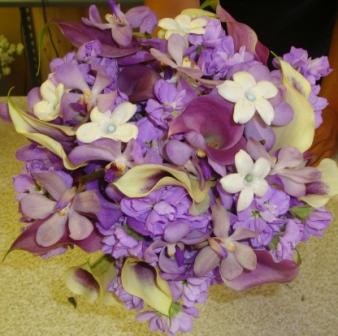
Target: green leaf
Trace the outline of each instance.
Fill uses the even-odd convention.
[[[177,302],[173,302],[170,308],[169,313],[169,317],[170,319],[174,317],[182,310],[182,306],[178,303]]]
[[[149,306],[165,316],[169,316],[171,305],[172,307],[172,295],[168,283],[160,277],[159,270],[146,263],[134,258],[127,258],[122,268],[121,275],[121,279],[124,290],[130,294],[140,298]]]
[[[302,263],[302,258],[300,253],[298,249],[296,248],[295,247],[296,257],[296,261],[297,265],[301,265]]]
[[[306,206],[297,206],[290,209],[290,213],[295,217],[302,220],[306,220],[311,214],[313,212],[313,208]]]
[[[219,0],[207,0],[203,1],[200,7],[202,9],[206,9],[204,8],[210,7],[215,10],[216,10],[217,7],[219,3]]]

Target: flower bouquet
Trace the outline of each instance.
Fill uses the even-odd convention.
[[[3,35],[0,35],[0,80],[5,76],[7,76],[11,74],[11,70],[10,66],[15,60],[15,56],[17,55],[21,55],[23,51],[24,47],[23,47],[22,43],[18,43],[17,45],[9,42],[7,38]]]
[[[75,294],[84,295],[91,301],[101,300],[108,304],[122,303],[126,308],[136,310],[138,320],[148,322],[151,330],[160,330],[170,335],[191,330],[193,317],[198,317],[197,304],[205,303],[209,287],[220,283],[234,290],[243,290],[266,283],[291,281],[297,276],[301,260],[296,246],[314,236],[321,236],[333,218],[324,207],[331,197],[338,194],[338,169],[334,161],[325,158],[316,168],[308,165],[312,158],[310,152],[315,130],[321,124],[321,112],[328,102],[319,96],[319,80],[330,72],[327,57],[311,59],[305,50],[294,48],[282,57],[270,53],[249,26],[238,22],[219,5],[215,13],[197,9],[187,9],[175,18],[157,19],[151,10],[143,6],[122,13],[119,5],[110,0],[112,13],[102,18],[94,5],[90,7],[88,17],[77,23],[57,22],[62,32],[76,49],[62,58],[53,59],[48,80],[28,93],[28,111],[21,111],[9,97],[8,113],[17,132],[28,138],[31,143],[17,151],[17,159],[24,162],[24,170],[13,179],[24,229],[8,251],[22,249],[45,258],[65,253],[70,247],[77,246],[90,254],[87,263],[70,268],[65,283]]]

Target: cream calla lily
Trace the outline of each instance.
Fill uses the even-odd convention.
[[[138,129],[136,125],[127,122],[136,114],[137,106],[128,102],[124,102],[117,107],[113,112],[107,111],[109,112],[101,113],[97,107],[93,109],[90,116],[91,122],[84,124],[78,128],[76,135],[78,140],[84,143],[90,143],[102,138],[108,138],[116,141],[120,141],[126,143],[133,139],[136,139],[138,134]]]
[[[305,78],[288,63],[279,58],[279,60],[283,77],[282,81],[285,88],[285,94],[284,99],[292,108],[294,112],[293,120],[287,125],[282,127],[275,127],[274,131],[276,135],[276,142],[273,150],[277,150],[286,147],[294,147],[303,153],[310,148],[313,142],[315,130],[315,116],[314,111],[308,99],[311,92],[311,85]]]
[[[204,18],[200,18],[192,19],[189,15],[183,14],[179,14],[175,19],[169,18],[164,18],[159,21],[158,26],[165,31],[164,37],[167,39],[173,34],[177,34],[183,36],[190,34],[204,35],[205,31],[205,28],[207,24],[207,20]]]
[[[34,105],[33,110],[34,114],[41,120],[46,121],[51,121],[57,118],[60,114],[60,105],[62,97],[64,93],[64,84],[60,83],[56,85],[49,78],[41,85],[40,89],[40,93],[42,97],[41,101]]]
[[[319,208],[326,205],[330,199],[338,194],[338,169],[337,165],[335,161],[331,159],[323,159],[317,168],[322,173],[321,181],[327,185],[328,189],[328,193],[325,195],[308,195],[300,198],[305,202],[315,208]]]
[[[271,123],[274,118],[274,109],[269,100],[278,94],[278,89],[271,81],[262,81],[256,82],[255,78],[250,73],[243,71],[233,74],[233,80],[227,80],[222,84],[217,87],[219,94],[225,99],[235,104],[234,113],[234,121],[237,123],[244,124],[253,118],[256,111],[267,125],[271,125]]]

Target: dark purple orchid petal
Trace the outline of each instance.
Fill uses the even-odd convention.
[[[156,82],[159,78],[159,75],[152,69],[146,66],[142,65],[133,65],[135,66],[125,67],[119,75],[118,82],[119,89],[123,92],[129,96],[130,101],[135,102],[139,102],[154,97],[154,86]]]
[[[95,191],[91,190],[89,191],[85,191],[80,193],[75,196],[73,203],[73,209],[78,212],[82,213],[86,213],[95,214],[99,212],[101,208],[99,199]]]
[[[208,247],[205,247],[201,250],[200,251],[196,257],[194,264],[194,271],[195,275],[200,277],[205,275],[216,268],[220,263],[220,258],[216,253],[211,247],[207,246]]]
[[[202,135],[207,146],[203,149],[213,161],[222,164],[230,164],[234,162],[234,154],[245,147],[245,140],[243,136],[244,127],[233,122],[233,106],[229,103],[217,95],[206,96],[198,97],[191,101],[183,113],[173,120],[169,128],[169,136],[181,133],[185,133],[194,132]]]
[[[180,141],[176,140],[170,140],[165,147],[165,150],[168,157],[170,161],[176,165],[181,166],[185,165],[190,158],[193,153],[193,152],[192,148],[188,145]]]
[[[233,38],[236,51],[239,51],[242,46],[245,46],[247,51],[253,52],[258,60],[266,65],[269,57],[269,49],[262,44],[258,39],[256,34],[252,28],[245,24],[237,21],[226,11],[218,4],[216,11],[217,15],[221,21],[226,23],[227,27],[228,33]]]
[[[157,17],[155,13],[146,6],[137,6],[127,11],[125,15],[127,20],[131,26],[135,29],[138,28],[141,33],[146,33],[151,34],[155,28],[157,24]]]
[[[7,103],[0,103],[0,119],[1,119],[6,122],[10,122],[11,120],[10,115],[9,117],[9,112]]]
[[[102,44],[102,57],[115,58],[123,57],[134,54],[138,49],[137,47],[119,48],[114,42],[111,35],[111,31],[102,31],[93,27],[89,27],[81,23],[57,22],[58,25],[61,31],[70,42],[74,46],[79,49],[83,44],[95,40],[99,40]]]
[[[61,247],[66,247],[72,245],[76,245],[85,251],[90,253],[95,252],[101,250],[102,246],[101,239],[102,241],[102,237],[95,229],[87,239],[80,241],[75,242],[68,237],[67,231],[60,240],[55,244],[51,246],[47,247],[43,247],[37,244],[36,240],[36,236],[38,228],[43,224],[43,221],[39,220],[25,228],[21,235],[17,238],[8,251],[10,252],[14,250],[24,250],[34,254],[42,256],[47,254]]]
[[[171,243],[175,243],[178,242],[189,233],[190,229],[190,225],[189,222],[185,222],[179,221],[177,222],[171,223],[167,225],[165,230],[164,233],[164,238],[167,242]]]
[[[139,221],[136,219],[132,217],[128,217],[127,222],[128,225],[131,229],[144,236],[150,236],[151,234],[146,228],[144,222]]]
[[[255,270],[250,272],[243,272],[240,276],[235,279],[231,281],[226,281],[226,285],[231,288],[235,290],[240,291],[248,289],[262,284],[273,283],[283,283],[292,281],[296,277],[298,273],[299,267],[294,261],[288,260],[284,260],[278,263],[274,261],[271,255],[268,251],[255,251],[257,258],[257,266]]]
[[[67,179],[66,178],[62,178],[60,175],[55,172],[43,171],[39,172],[34,172],[33,175],[34,178],[40,186],[44,188],[53,198],[54,200],[59,201],[63,195],[69,187],[69,183],[67,183]]]
[[[108,139],[100,139],[90,144],[82,145],[76,147],[70,152],[69,157],[70,161],[77,165],[77,164],[81,164],[92,161],[104,161],[111,162],[115,160],[119,154],[121,156],[121,144],[115,141]]]

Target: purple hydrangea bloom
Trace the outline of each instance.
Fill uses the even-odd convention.
[[[160,236],[164,234],[165,229],[168,224],[181,221],[190,221],[191,228],[204,230],[208,225],[210,217],[208,213],[200,216],[194,216],[190,215],[189,210],[192,204],[191,199],[184,188],[172,186],[167,186],[153,192],[148,197],[134,199],[124,198],[121,201],[121,209],[125,215],[131,217],[144,224],[144,228],[151,236]]]

